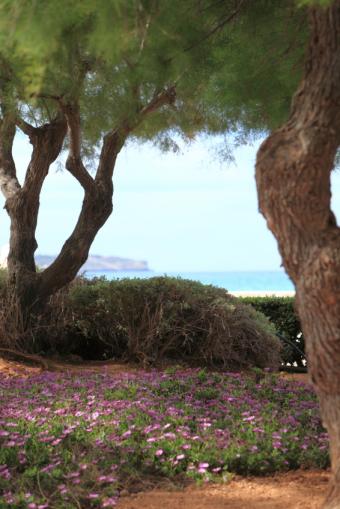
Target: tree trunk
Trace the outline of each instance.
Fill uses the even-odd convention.
[[[99,230],[105,223],[112,211],[112,205],[113,187],[111,182],[105,188],[95,187],[92,192],[85,194],[81,212],[74,230],[63,246],[61,251],[56,259],[42,274],[40,290],[41,298],[45,299],[69,283],[73,280],[88,257],[89,251],[93,241]]]
[[[111,214],[113,190],[112,177],[117,157],[128,136],[143,120],[147,116],[166,104],[173,104],[175,97],[175,87],[169,87],[155,93],[150,102],[136,111],[135,118],[123,121],[119,125],[104,136],[99,162],[95,178],[90,175],[81,160],[81,127],[79,106],[78,101],[66,103],[62,97],[52,96],[58,103],[59,114],[56,119],[41,127],[34,127],[18,116],[0,101],[0,111],[2,115],[0,119],[0,187],[6,199],[5,207],[11,219],[10,251],[8,258],[9,286],[10,299],[6,306],[9,310],[8,326],[12,325],[16,331],[25,333],[37,314],[52,295],[72,281],[88,257],[89,250],[96,235]],[[68,130],[68,156],[65,167],[78,181],[84,190],[84,198],[81,211],[76,225],[72,233],[63,246],[60,253],[54,262],[42,272],[36,273],[34,254],[37,247],[35,236],[39,207],[39,199],[42,186],[52,163],[60,153]],[[16,126],[29,136],[33,149],[31,160],[27,170],[24,185],[21,186],[17,178],[12,152]],[[4,335],[8,336],[8,327]]]
[[[71,236],[67,239],[55,261],[42,273],[40,291],[41,297],[45,299],[72,281],[88,257],[89,251],[95,236],[111,214],[112,210],[113,185],[112,178],[117,157],[126,139],[126,133],[116,130],[105,136],[95,179],[83,183],[85,194],[80,215]],[[68,167],[75,161],[68,161]],[[80,181],[78,173],[76,178]],[[71,171],[76,170],[72,166]]]
[[[25,181],[22,187],[18,184],[15,192],[7,194],[5,206],[10,218],[10,248],[8,258],[8,312],[14,330],[21,331],[25,330],[30,320],[31,315],[39,302],[40,294],[41,277],[36,271],[34,255],[37,245],[35,236],[40,202],[39,201],[41,189],[50,167],[60,153],[66,133],[66,123],[64,118],[57,118],[56,120],[39,128],[32,128],[30,135],[30,140],[33,146],[32,156],[27,171]]]
[[[333,478],[329,494],[324,509],[340,509],[340,232],[330,207],[331,192],[330,185],[330,175],[333,168],[335,155],[340,142],[340,1],[336,0],[329,9],[315,8],[310,9],[310,21],[311,31],[309,47],[307,52],[304,77],[293,101],[291,115],[286,124],[269,136],[257,152],[256,177],[260,208],[277,240],[285,269],[296,286],[296,303],[306,341],[309,371],[319,398],[323,422],[329,433]]]

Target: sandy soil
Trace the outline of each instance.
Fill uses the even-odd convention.
[[[199,487],[192,485],[181,490],[171,486],[122,496],[116,509],[276,509],[319,509],[326,494],[330,473],[325,471],[301,471],[301,470],[264,478],[246,478],[238,477],[226,484],[209,484]],[[105,370],[112,373],[135,371],[138,367],[112,362],[93,362],[80,365],[51,361],[51,368],[60,371],[78,371],[82,369],[89,369],[95,371]],[[15,361],[10,361],[0,358],[0,372],[8,376],[30,376],[40,372],[42,368]],[[285,378],[298,381],[309,382],[307,374],[285,374],[280,375]]]
[[[47,364],[49,369],[53,371],[67,371],[76,372],[82,370],[88,370],[96,372],[104,370],[109,373],[130,372],[136,372],[141,368],[137,365],[121,363],[114,361],[85,361],[80,363],[74,362],[66,362],[54,359],[45,359],[44,364]],[[30,361],[18,358],[18,360],[10,360],[6,358],[2,358],[0,353],[0,373],[4,374],[7,376],[28,376],[40,373],[43,369],[41,364],[34,361]],[[284,379],[300,381],[306,383],[310,382],[308,374],[302,373],[293,373],[283,372],[279,374]]]
[[[113,361],[98,361],[84,362],[79,364],[68,362],[64,362],[52,359],[47,359],[47,364],[50,370],[66,372],[68,371],[76,373],[82,370],[88,370],[98,372],[104,370],[109,373],[132,372],[138,370],[137,366],[120,363]],[[39,373],[43,370],[42,366],[35,362],[26,362],[24,363],[17,361],[8,360],[0,357],[0,372],[6,376],[28,377]]]
[[[322,471],[297,471],[266,478],[238,478],[226,484],[212,485],[208,484],[202,487],[191,486],[180,491],[158,489],[122,497],[116,509],[245,509],[319,509],[326,492],[330,473]]]

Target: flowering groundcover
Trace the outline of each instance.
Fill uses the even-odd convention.
[[[274,375],[256,372],[248,374],[212,372],[196,369],[173,368],[163,371],[158,370],[119,374],[84,372],[80,374],[46,372],[29,378],[0,378],[0,509],[16,508],[43,509],[48,508],[65,509],[76,508],[115,507],[121,491],[148,479],[170,478],[181,482],[188,477],[196,480],[209,481],[227,480],[232,473],[262,475],[277,471],[300,468],[327,467],[329,463],[327,435],[321,424],[316,398],[311,388],[305,384],[285,381]]]

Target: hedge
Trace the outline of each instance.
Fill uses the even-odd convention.
[[[78,355],[85,359],[116,359],[139,362],[145,365],[154,365],[172,360],[200,366],[219,366],[232,369],[241,369],[253,366],[275,368],[280,366],[281,345],[275,334],[275,328],[264,315],[230,295],[223,289],[180,278],[156,277],[148,279],[127,279],[108,281],[104,279],[87,280],[79,278],[69,289],[52,300],[52,311],[40,333],[38,329],[34,333],[39,350],[49,354],[55,351],[62,355]]]
[[[28,331],[28,337],[21,338],[26,350],[47,355],[78,355],[85,359],[103,359],[112,358],[153,364],[169,359],[204,365],[220,365],[232,368],[241,368],[249,366],[278,367],[280,363],[301,366],[305,365],[304,342],[299,321],[294,309],[294,298],[260,297],[235,298],[223,289],[182,278],[159,277],[147,279],[126,279],[109,281],[103,278],[88,280],[79,276],[69,287],[64,289],[52,298],[50,303],[36,319],[33,329]],[[7,305],[5,285],[8,271],[0,270],[0,308]],[[0,324],[0,329],[7,332],[5,340],[10,340],[8,323]]]
[[[258,311],[263,313],[275,326],[279,337],[283,343],[283,351],[282,353],[283,363],[287,365],[296,365],[300,367],[304,366],[306,362],[305,355],[305,344],[300,322],[294,307],[294,297],[284,297],[269,296],[265,297],[246,297],[242,298],[243,302],[251,305]]]

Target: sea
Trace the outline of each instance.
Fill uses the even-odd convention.
[[[114,279],[135,278],[148,278],[160,276],[178,277],[216,286],[226,289],[231,292],[285,292],[294,291],[293,285],[284,271],[243,271],[237,272],[233,271],[227,272],[168,272],[166,273],[150,271],[120,271],[98,270],[96,271],[87,271],[83,274],[88,278],[99,277],[104,277],[110,280]]]

